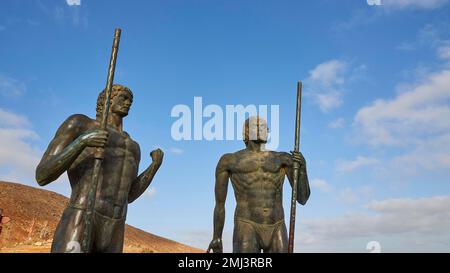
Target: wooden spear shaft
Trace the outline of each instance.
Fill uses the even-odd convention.
[[[103,149],[98,148],[94,155],[95,159],[92,179],[87,198],[87,204],[83,237],[82,246],[82,251],[86,253],[91,252],[94,223],[93,222],[96,197],[98,183],[101,170],[101,166],[103,157]],[[110,100],[114,77],[115,69],[121,34],[121,29],[117,28],[116,27],[112,48],[105,92],[105,97],[100,126],[101,129],[106,130],[109,110],[110,106]]]
[[[291,201],[290,222],[289,234],[288,249],[288,253],[293,253],[294,249],[294,244],[295,222],[296,214],[297,192],[300,167],[300,163],[293,161],[293,172],[292,195]],[[300,80],[297,85],[297,106],[296,110],[295,133],[295,141],[294,152],[299,152],[300,148],[300,135],[301,113],[301,105],[302,87],[302,83]]]

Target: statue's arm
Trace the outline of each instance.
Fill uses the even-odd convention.
[[[138,197],[142,195],[151,183],[155,175],[162,164],[163,158],[164,153],[159,149],[152,151],[150,155],[152,159],[151,165],[141,174],[132,183],[130,191],[128,195],[128,202],[131,203],[135,201]],[[140,160],[140,153],[138,157],[139,159],[138,164]]]
[[[309,199],[310,193],[310,189],[306,165],[306,161],[301,153],[298,153],[297,158],[300,164],[300,168],[298,172],[297,196],[297,200],[300,204],[305,205]],[[294,159],[292,155],[288,153],[282,153],[283,160],[285,165],[286,171],[291,187],[293,186],[294,168]]]
[[[228,167],[229,163],[229,155],[224,155],[219,161],[216,168],[215,179],[216,177],[215,186],[215,198],[216,202],[214,212],[214,230],[213,239],[221,239],[223,231],[225,218],[225,204],[227,193],[229,179],[230,175]]]
[[[84,119],[88,118],[81,115],[73,115],[66,120],[58,129],[55,136],[49,145],[39,164],[36,169],[36,179],[40,186],[46,185],[55,180],[63,173],[67,170],[80,153],[81,153],[85,146],[85,142],[79,136],[84,126]]]

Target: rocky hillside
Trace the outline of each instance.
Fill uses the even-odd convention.
[[[4,226],[0,235],[0,252],[49,252],[53,235],[62,213],[68,202],[68,198],[56,193],[19,184],[0,181],[0,207],[5,215],[11,218],[10,222]],[[136,252],[140,253],[145,252],[173,253],[202,252],[202,250],[196,249],[152,234],[128,225],[126,225],[124,252]]]

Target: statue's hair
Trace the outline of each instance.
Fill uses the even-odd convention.
[[[104,103],[106,95],[106,89],[102,90],[98,96],[96,109],[96,113],[97,117],[101,116],[103,111]],[[131,96],[131,99],[133,99],[133,94],[131,90],[127,87],[119,84],[113,84],[111,92],[111,95],[110,100],[114,100],[113,99],[120,91],[124,91],[128,92]]]
[[[250,134],[250,127],[256,127],[259,129],[260,124],[265,124],[267,127],[267,122],[265,119],[258,116],[251,116],[245,120],[243,128],[243,141],[247,144],[249,140],[255,140],[257,139],[257,135],[251,137]]]

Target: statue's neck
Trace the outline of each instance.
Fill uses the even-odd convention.
[[[263,143],[255,142],[251,140],[246,143],[246,148],[247,150],[257,152],[265,150],[263,149],[265,148]]]
[[[123,117],[115,113],[110,112],[108,116],[107,126],[110,127],[111,127],[120,132],[123,132]],[[97,117],[97,121],[100,123],[101,122],[101,118],[99,117]]]

